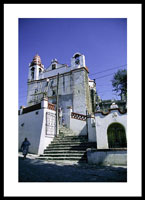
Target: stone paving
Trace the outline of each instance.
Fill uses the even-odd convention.
[[[21,154],[19,154],[19,182],[127,182],[127,167],[123,166],[102,166],[92,165],[85,163],[79,163],[70,161],[65,162],[65,161],[54,162],[50,162],[37,159],[37,155],[30,155],[30,153],[24,161]]]

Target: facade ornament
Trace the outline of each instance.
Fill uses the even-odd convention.
[[[118,108],[118,106],[114,101],[110,107],[110,109],[114,109]]]
[[[117,113],[115,112],[112,113],[112,117],[116,122],[117,118],[116,120],[117,117]]]

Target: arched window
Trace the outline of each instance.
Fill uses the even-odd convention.
[[[80,64],[80,55],[76,54],[75,57],[75,62],[76,64]]]
[[[109,126],[107,130],[108,142],[109,148],[123,148],[127,147],[127,143],[126,138],[125,128],[119,123],[113,123],[110,125]]]

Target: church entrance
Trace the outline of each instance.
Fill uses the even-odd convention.
[[[107,130],[108,142],[109,148],[123,148],[127,147],[127,143],[126,138],[125,128],[119,123],[113,123],[110,125],[109,126]]]

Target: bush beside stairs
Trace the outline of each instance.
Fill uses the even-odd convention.
[[[96,148],[96,143],[88,142],[87,136],[76,136],[74,132],[71,130],[65,127],[61,127],[59,130],[59,135],[56,137],[54,139],[49,146],[45,149],[43,154],[39,156],[39,160],[40,159],[51,161],[72,161],[83,162],[87,162],[87,151],[86,153],[87,148]]]

